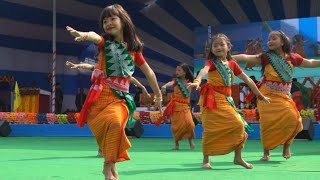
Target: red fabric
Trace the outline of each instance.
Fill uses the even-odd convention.
[[[231,87],[225,86],[214,86],[207,83],[202,86],[200,90],[200,94],[205,97],[203,101],[203,105],[202,106],[212,110],[217,108],[216,102],[215,99],[215,92],[226,95],[226,96],[230,96],[231,94]]]
[[[288,55],[286,58],[286,60],[290,62],[295,66],[300,66],[303,60],[303,57],[296,53],[291,53],[289,57]],[[270,62],[266,54],[265,53],[261,55],[261,65],[264,66],[265,66],[270,63]]]
[[[174,112],[174,108],[175,102],[183,103],[185,104],[189,104],[189,99],[180,99],[174,98],[173,95],[170,101],[166,107],[166,108],[163,113],[162,116],[157,119],[154,124],[158,127],[165,118],[166,117],[172,115]]]
[[[235,60],[230,60],[228,63],[229,68],[232,70],[235,75],[236,76],[240,75],[243,72],[241,68]],[[209,67],[209,71],[215,71],[216,69],[215,65],[214,64],[211,60],[206,60],[205,62],[205,66],[208,66]]]
[[[101,93],[104,83],[104,78],[102,78],[103,74],[102,71],[96,69],[92,74],[91,80],[93,83],[93,84],[90,89],[86,99],[80,113],[80,115],[77,121],[77,125],[81,127],[84,127],[85,124],[87,119],[87,116],[93,102],[95,102]]]

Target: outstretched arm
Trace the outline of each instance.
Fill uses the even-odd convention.
[[[81,69],[79,68],[83,69],[87,69],[92,70],[94,69],[94,65],[85,63],[75,64],[69,61],[66,61],[66,65],[72,69],[76,69],[74,68]]]
[[[270,103],[270,98],[264,96],[259,90],[252,79],[248,77],[245,73],[242,73],[237,76],[238,77],[246,83],[252,91],[258,98],[258,99],[263,101],[265,103]]]
[[[320,67],[320,60],[310,59],[306,59],[304,58],[300,66],[301,67],[311,68]]]
[[[102,39],[101,36],[92,31],[88,32],[84,32],[78,31],[68,26],[66,26],[67,32],[68,30],[70,34],[74,37],[75,37],[74,41],[88,41],[92,42],[96,44],[99,44],[100,43]]]
[[[241,54],[237,55],[234,55],[231,57],[237,61],[244,61],[248,63],[255,64],[261,64],[261,54],[254,55]]]

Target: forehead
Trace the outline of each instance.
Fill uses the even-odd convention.
[[[213,44],[225,44],[226,42],[227,41],[223,38],[216,38],[213,40]]]
[[[280,38],[280,34],[276,32],[273,32],[269,34],[269,38]]]

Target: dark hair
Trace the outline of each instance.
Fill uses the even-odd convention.
[[[188,64],[184,63],[179,64],[181,65],[177,65],[182,68],[185,73],[186,73],[185,78],[190,81],[193,82],[194,78],[193,74]]]
[[[293,82],[297,82],[297,78],[293,78],[292,80]]]
[[[208,59],[215,60],[217,58],[212,52],[212,50],[213,44],[215,40],[220,38],[227,42],[228,48],[229,46],[231,50],[232,46],[230,39],[224,34],[220,33],[215,35],[211,38],[211,42],[208,55],[207,58]],[[228,61],[232,59],[231,54],[231,52],[229,51],[227,52],[227,56],[226,58]]]
[[[103,26],[103,22],[104,18],[108,17],[117,16],[120,18],[122,24],[123,30],[124,41],[127,43],[127,49],[130,51],[141,52],[143,47],[143,44],[138,36],[136,32],[136,29],[129,15],[125,9],[120,5],[119,4],[115,4],[106,7],[103,9],[100,15],[100,26],[104,33],[103,36],[106,40],[112,40],[113,42],[114,38],[110,34],[106,34],[104,31]]]

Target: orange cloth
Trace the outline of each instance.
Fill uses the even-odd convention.
[[[103,51],[99,53],[99,61],[96,67],[97,71],[94,71],[91,79],[93,83],[80,114],[80,116],[77,122],[78,126],[84,126],[85,122],[87,121],[91,131],[95,137],[98,145],[101,150],[104,157],[105,163],[114,163],[124,161],[130,159],[127,151],[131,146],[131,145],[125,133],[125,127],[129,118],[129,114],[127,106],[125,100],[118,98],[111,88],[106,85],[105,80],[105,71],[106,71],[104,54],[102,53]],[[129,52],[135,62],[135,64],[139,66],[145,63],[145,62],[141,53],[135,53]]]
[[[270,150],[275,148],[280,145],[285,144],[291,144],[294,138],[302,129],[302,124],[301,117],[297,109],[295,104],[291,98],[285,93],[275,92],[271,90],[264,84],[259,88],[262,94],[272,99],[270,104],[264,104],[259,99],[257,104],[260,117],[260,131],[262,144],[264,149]],[[264,75],[267,81],[276,81],[281,82],[281,79],[271,65],[270,63],[265,66],[265,73]]]
[[[179,141],[183,139],[190,138],[194,138],[195,136],[194,130],[195,126],[195,125],[192,118],[191,110],[189,105],[190,101],[190,98],[185,98],[177,85],[175,85],[173,95],[172,93],[173,99],[172,104],[174,104],[173,109],[173,113],[169,116],[171,121],[171,130],[173,134],[174,138],[175,141]]]
[[[209,71],[208,78],[207,87],[211,87],[215,88],[215,94],[202,94],[199,102],[201,110],[201,116],[203,128],[203,136],[202,143],[203,153],[210,156],[213,155],[220,155],[227,154],[235,150],[243,147],[245,142],[247,138],[247,134],[240,116],[231,104],[226,100],[226,95],[230,96],[231,94],[231,87],[224,87],[226,89],[230,89],[230,90],[220,91],[224,85],[224,83],[219,73],[215,70],[216,71]],[[208,96],[212,96],[216,103],[216,109],[210,109],[203,106],[204,101]]]
[[[128,111],[125,100],[119,99],[112,91],[109,87],[105,85],[99,97],[92,105],[89,112],[88,117],[88,124],[90,128],[96,139],[97,143],[103,154],[106,163],[114,163],[124,161],[130,159],[127,151],[131,146],[124,129],[126,125],[128,118]]]

